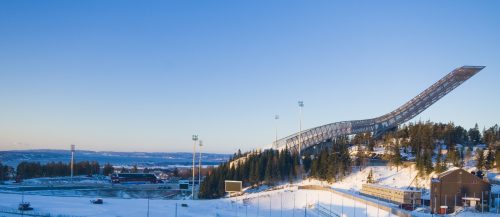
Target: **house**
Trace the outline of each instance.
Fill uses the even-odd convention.
[[[439,174],[437,178],[431,178],[431,193],[430,197],[431,213],[438,213],[442,214],[454,212],[457,207],[471,208],[483,211],[487,211],[489,207],[488,207],[491,190],[491,184],[474,174],[470,173],[463,169],[455,169]]]

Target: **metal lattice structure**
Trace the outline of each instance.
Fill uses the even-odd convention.
[[[300,149],[303,150],[326,141],[331,140],[339,136],[343,136],[347,135],[372,132],[376,138],[388,130],[392,129],[408,121],[416,116],[464,82],[473,76],[478,72],[484,68],[484,66],[464,66],[454,70],[445,76],[428,88],[406,103],[395,110],[379,117],[371,119],[347,121],[333,123],[305,130],[300,133],[296,133],[272,143],[274,148],[280,149],[286,147],[297,150],[299,149],[299,142],[301,140]]]

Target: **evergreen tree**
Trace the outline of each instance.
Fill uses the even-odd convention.
[[[124,167],[121,167],[120,172],[121,173],[127,173],[130,171]]]
[[[305,155],[302,162],[303,164],[304,169],[306,172],[307,173],[311,168],[311,162],[312,164],[311,157],[309,155]]]
[[[138,173],[138,168],[137,164],[134,164],[131,170],[129,171],[132,173]]]
[[[460,156],[456,149],[454,148],[450,148],[448,147],[447,157],[446,161],[453,164],[455,166],[459,166],[460,160]]]
[[[103,175],[108,176],[114,172],[114,168],[113,167],[110,163],[106,163],[103,168]]]
[[[500,147],[497,147],[496,151],[495,152],[495,161],[497,172],[500,172]]]
[[[400,147],[396,144],[393,148],[393,150],[390,162],[391,162],[392,165],[396,166],[397,171],[399,171],[399,166],[403,165],[403,159],[400,152]]]
[[[5,165],[3,165],[0,161],[0,184],[7,180],[9,180],[10,176],[13,171],[13,168],[9,166]]]
[[[445,171],[447,170],[445,169],[447,169],[445,164],[442,159],[443,158],[442,153],[440,149],[438,149],[438,153],[436,158],[436,162],[435,171],[437,173],[441,173]]]
[[[270,185],[272,182],[273,166],[271,158],[271,156],[268,156],[268,159],[267,159],[265,172],[264,179],[267,184]],[[271,153],[270,151],[269,153]]]
[[[482,149],[478,148],[476,151],[476,168],[479,170],[483,170],[484,168],[485,161],[484,158],[484,151]]]
[[[319,162],[316,158],[311,160],[311,165],[309,170],[309,174],[310,176],[315,178],[319,178],[319,177],[318,173],[319,174],[318,170],[319,166]],[[307,169],[306,172],[308,171]]]
[[[476,145],[480,143],[481,141],[481,135],[478,126],[478,124],[476,123],[474,128],[471,128],[468,133],[468,135],[470,142],[474,145]]]
[[[360,171],[361,171],[361,167],[363,162],[363,160],[365,157],[363,149],[361,145],[359,145],[358,144],[357,149],[355,160],[355,165],[358,166]]]
[[[174,167],[173,173],[174,178],[175,177],[179,177],[179,171],[177,167],[175,169]]]
[[[373,172],[371,168],[370,171],[367,177],[367,183],[374,183],[373,176]]]
[[[486,156],[485,163],[485,165],[484,165],[487,170],[489,170],[493,168],[494,167],[495,159],[495,154],[492,150],[491,147],[492,146],[488,147],[488,152]]]

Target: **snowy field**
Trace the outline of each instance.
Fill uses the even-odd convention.
[[[350,216],[382,216],[394,216],[376,206],[371,206],[326,191],[310,190],[298,190],[296,186],[290,186],[283,183],[288,188],[271,191],[264,191],[268,187],[262,186],[260,193],[250,193],[237,197],[214,200],[173,200],[155,199],[149,200],[149,216],[177,216],[181,217],[202,216],[217,216],[221,217],[248,216],[256,217],[269,216]],[[103,205],[94,205],[88,202],[96,197],[75,194],[70,191],[64,191],[65,195],[47,195],[43,196],[36,192],[25,195],[25,200],[30,202],[37,212],[54,216],[123,216],[148,216],[148,199],[133,199],[129,198],[105,197]],[[296,184],[303,185],[320,185],[333,188],[344,193],[360,197],[357,193],[366,181],[368,174],[372,169],[375,182],[382,185],[405,189],[409,186],[418,186],[428,190],[430,184],[428,178],[415,180],[416,172],[414,167],[401,167],[397,170],[386,166],[368,166],[361,170],[354,168],[352,173],[340,181],[332,184],[308,179]],[[18,194],[10,194],[6,193],[0,193],[0,210],[15,210],[22,197]],[[495,213],[481,213],[469,211],[460,213],[456,216],[500,216]],[[394,207],[395,205],[369,198],[364,198],[380,205]],[[85,184],[103,184],[98,180],[80,180]],[[412,212],[412,216],[433,216],[429,213]],[[39,185],[47,180],[37,180],[28,184]],[[19,216],[0,212],[0,217]],[[492,192],[499,192],[500,188],[497,184],[493,186]],[[496,178],[499,174],[487,174]],[[188,207],[180,206],[185,203]],[[105,191],[101,190],[101,194]]]
[[[323,213],[319,216],[329,216],[331,208],[331,216],[390,216],[383,210],[324,191],[308,190],[296,190],[288,189],[257,193],[238,197],[213,200],[149,200],[149,216],[176,216],[175,212],[177,203],[177,217],[208,216],[232,217],[237,216],[287,216],[318,216],[318,211]],[[104,198],[104,205],[94,205],[89,202],[92,198],[80,197],[62,197],[31,195],[26,195],[25,200],[30,202],[37,212],[48,213],[52,215],[81,216],[147,216],[148,204],[148,199],[116,199]],[[19,194],[0,194],[0,210],[16,208],[21,198]],[[7,214],[0,213],[0,216],[10,216]],[[182,207],[181,204],[187,204],[189,207]],[[316,209],[319,204],[320,210]]]

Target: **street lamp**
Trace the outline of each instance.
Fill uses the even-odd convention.
[[[278,143],[277,145],[278,137],[278,126],[277,122],[279,118],[279,115],[275,115],[276,124],[275,139],[275,147],[278,148]]]
[[[198,176],[199,180],[199,186],[201,189],[201,164],[202,154],[201,149],[203,145],[201,139],[199,142],[199,167],[198,174],[199,178]]]
[[[194,140],[193,147],[193,153],[192,170],[192,198],[194,201],[194,195],[195,181],[194,183],[195,175],[195,164],[196,148],[196,142],[198,139],[198,135],[193,135],[192,138],[193,142]]]

